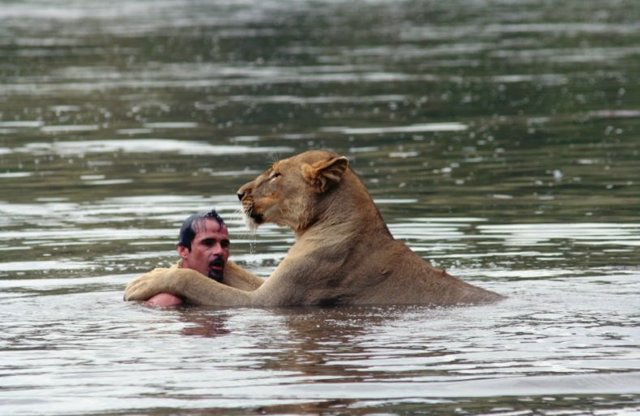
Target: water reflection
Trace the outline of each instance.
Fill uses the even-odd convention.
[[[120,292],[100,296],[76,294],[77,308],[93,310],[93,318],[63,322],[75,308],[57,303],[66,299],[58,293],[19,300],[26,307],[49,305],[45,326],[37,315],[22,315],[7,328],[14,334],[5,345],[7,352],[31,363],[24,375],[14,374],[5,379],[10,386],[22,385],[24,394],[52,389],[54,384],[72,394],[91,394],[95,402],[85,404],[84,411],[113,409],[108,397],[116,397],[122,409],[140,406],[177,406],[184,409],[222,408],[237,409],[264,406],[274,412],[275,406],[307,406],[342,410],[372,406],[399,409],[418,400],[444,412],[437,404],[459,402],[459,397],[473,397],[479,404],[499,390],[503,396],[537,399],[542,394],[562,403],[563,397],[593,393],[598,395],[634,393],[638,368],[628,368],[637,348],[629,343],[636,330],[627,322],[629,314],[638,305],[621,308],[610,302],[607,286],[586,280],[574,286],[575,296],[553,291],[565,287],[559,282],[544,284],[499,307],[436,309],[404,307],[289,310],[217,309],[156,310],[129,304],[124,307],[113,300]],[[71,353],[90,344],[100,349],[100,355],[77,357]],[[37,350],[49,345],[48,359],[34,356],[29,361],[23,347]],[[35,375],[58,368],[49,381],[35,382]],[[535,308],[534,303],[543,295],[551,302],[542,311]],[[77,384],[72,380],[91,376],[91,384]],[[117,375],[134,371],[136,376],[123,379]],[[612,400],[631,400],[632,396],[612,396]],[[70,401],[63,400],[64,409],[76,408]],[[14,396],[13,405],[20,409],[20,396]],[[575,301],[589,299],[576,311]],[[577,400],[576,405],[589,404],[589,398]],[[566,307],[574,309],[574,316],[568,316]],[[122,278],[111,279],[111,284],[122,282]],[[595,295],[593,284],[604,298]],[[521,406],[516,399],[509,406]]]
[[[38,143],[30,143],[13,151],[38,156],[53,154],[63,156],[83,156],[89,153],[115,153],[119,152],[132,153],[143,153],[164,152],[181,155],[232,155],[252,153],[262,153],[291,152],[292,148],[288,147],[274,147],[242,146],[238,145],[230,146],[217,146],[206,143],[181,140],[159,139],[130,139],[126,140],[108,140]]]
[[[345,413],[516,414],[633,413],[639,410],[639,303],[638,128],[640,103],[637,78],[640,9],[634,2],[415,2],[272,1],[212,2],[155,1],[61,2],[29,0],[0,6],[0,320],[4,325],[0,338],[0,409],[9,414],[116,414],[212,413],[331,414]],[[231,228],[233,258],[266,277],[290,248],[293,236],[281,228],[269,225],[252,235],[239,214],[235,190],[280,157],[320,146],[346,154],[370,190],[393,234],[427,259],[461,277],[509,296],[509,300],[493,307],[436,309],[413,307],[281,310],[153,309],[121,302],[122,287],[137,274],[173,260],[178,227],[187,213],[217,207]]]

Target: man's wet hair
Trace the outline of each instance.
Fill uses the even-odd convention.
[[[190,250],[191,250],[191,245],[198,231],[200,224],[209,219],[215,220],[221,228],[226,226],[222,218],[215,209],[210,211],[197,213],[190,216],[184,221],[181,227],[179,237],[178,246],[183,246]]]

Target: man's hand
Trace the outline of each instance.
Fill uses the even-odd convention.
[[[161,307],[174,307],[179,306],[183,304],[183,300],[179,297],[169,293],[161,293],[152,297],[144,303],[148,306]]]

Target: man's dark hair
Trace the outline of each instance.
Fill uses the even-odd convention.
[[[208,212],[202,212],[194,214],[188,217],[183,223],[180,230],[178,246],[183,246],[190,250],[191,250],[191,244],[197,233],[199,225],[204,221],[208,219],[212,219],[219,223],[219,227],[226,227],[224,221],[215,209]]]

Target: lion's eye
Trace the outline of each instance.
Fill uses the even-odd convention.
[[[281,173],[275,171],[270,174],[269,179],[272,180],[276,179],[281,176]]]

